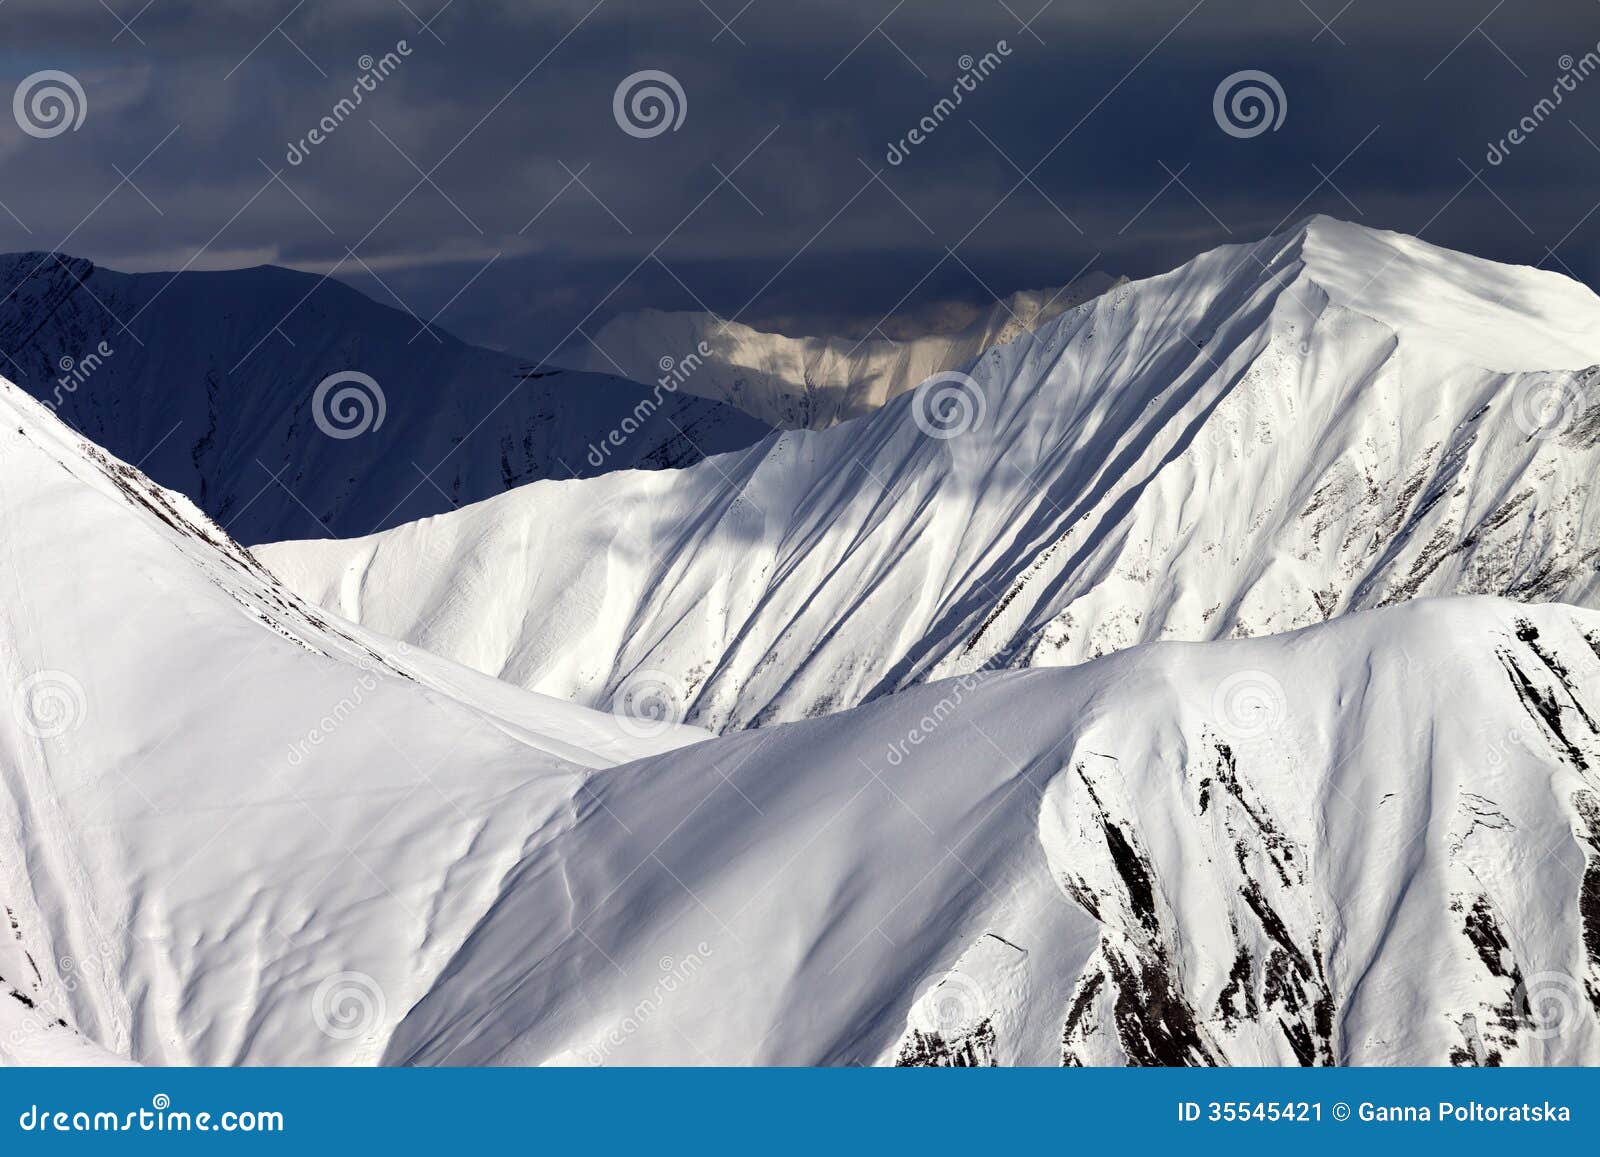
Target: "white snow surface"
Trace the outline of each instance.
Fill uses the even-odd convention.
[[[1573,413],[1535,437],[1510,413],[1531,381],[1582,409],[1590,300],[1549,275],[1503,270],[1317,219],[1255,251],[1235,246],[1089,303],[979,361],[984,420],[950,440],[923,434],[905,396],[871,416],[686,469],[544,484],[355,543],[279,544],[260,554],[333,612],[291,593],[194,506],[71,432],[13,386],[0,385],[0,1062],[15,1063],[651,1064],[1600,1063],[1600,612],[1580,607],[1592,568],[1593,414]],[[1373,245],[1434,301],[1442,262],[1460,296],[1421,327],[1352,291],[1325,252]],[[1479,364],[1467,332],[1489,319],[1548,330],[1556,368]],[[523,689],[555,683],[596,704],[679,706],[729,735],[600,711]]]
[[[886,318],[864,337],[820,336],[795,337],[763,331],[704,312],[645,310],[617,315],[594,336],[558,354],[555,360],[578,370],[618,374],[636,381],[655,382],[667,373],[678,379],[681,392],[734,405],[773,427],[819,429],[872,412],[938,373],[963,370],[992,347],[1009,342],[1121,282],[1096,271],[1059,288],[1019,292],[997,302],[966,325],[950,331],[931,329],[910,319]]]
[[[1276,633],[1417,596],[1465,593],[1594,605],[1600,507],[1591,496],[1600,460],[1600,298],[1558,274],[1494,264],[1400,236],[1317,217],[1257,245],[1221,247],[1168,274],[1118,287],[980,358],[950,438],[933,437],[921,392],[824,431],[789,431],[684,470],[533,484],[474,506],[358,540],[267,545],[259,555],[292,589],[344,616],[527,688],[605,709],[651,686],[687,721],[718,732],[827,714],[921,682],[989,667],[1072,664],[1146,641],[1215,639]]]
[[[1593,1063],[1600,1058],[1600,944],[1579,913],[1600,903],[1599,614],[1480,598],[1418,601],[1269,639],[1141,647],[1073,669],[989,674],[917,688],[835,717],[739,734],[598,774],[585,785],[570,828],[530,848],[459,953],[387,1042],[385,1061],[417,1064],[1292,1063]]]
[[[84,1062],[121,1057],[148,1063],[342,1063],[376,1060],[390,1030],[457,951],[508,869],[593,770],[707,738],[691,728],[640,728],[574,705],[534,695],[329,618],[291,595],[192,505],[75,435],[10,383],[0,383],[0,894],[0,1062]],[[359,1004],[368,980],[383,1005],[354,1037],[319,1032],[312,1008],[319,985],[344,972],[369,979],[324,991],[320,1008],[334,1018]]]

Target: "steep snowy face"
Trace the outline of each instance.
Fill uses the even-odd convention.
[[[69,432],[18,390],[0,387],[0,1062],[107,1063],[1267,1063],[1600,1063],[1600,613],[1487,599],[1423,599],[1270,638],[1139,647],[1074,669],[973,674],[900,692],[835,716],[713,739],[655,718],[608,716],[527,693],[324,616],[285,591],[193,505]],[[628,701],[660,706],[661,687],[638,684]]]
[[[357,541],[269,545],[260,557],[294,589],[340,614],[523,686],[606,708],[648,687],[689,721],[719,731],[826,714],[920,682],[988,667],[1071,664],[1145,641],[1272,634],[1421,595],[1475,592],[1592,605],[1600,536],[1600,507],[1590,497],[1600,458],[1600,298],[1558,274],[1507,267],[1319,217],[1259,245],[1220,248],[1167,275],[1119,287],[979,359],[967,379],[937,381],[865,418],[824,431],[791,431],[684,471],[537,484],[467,509]]]
[[[1078,668],[980,675],[913,689],[838,716],[729,737],[595,775],[577,803],[578,822],[511,868],[483,921],[388,1042],[386,1062],[437,1064],[1596,1064],[1600,1047],[1600,614],[1487,599],[1428,599],[1267,639],[1137,648]]]
[[[917,332],[914,324],[886,320],[864,337],[791,337],[761,331],[702,312],[641,311],[613,318],[592,340],[570,348],[556,359],[577,369],[621,375],[645,383],[663,378],[681,379],[681,391],[733,405],[772,426],[789,429],[820,429],[870,413],[938,373],[964,369],[989,349],[1042,327],[1062,313],[1124,282],[1097,271],[1057,289],[1020,292],[999,302],[968,324],[950,332]]]
[[[218,273],[122,275],[60,254],[0,256],[0,370],[83,434],[194,501],[241,542],[364,534],[488,497],[530,480],[587,476],[613,469],[676,467],[755,442],[769,428],[732,407],[606,376],[532,369],[510,356],[472,347],[334,281],[273,267]]]
[[[9,383],[0,382],[0,906],[0,1063],[82,1063],[128,1058],[151,1063],[345,1063],[376,1059],[389,1031],[456,952],[507,868],[570,817],[570,800],[593,770],[705,738],[688,728],[641,727],[516,689],[330,619],[290,594],[192,504],[73,434]]]

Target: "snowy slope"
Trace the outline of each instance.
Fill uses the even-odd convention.
[[[74,435],[10,383],[0,382],[0,944],[0,1063],[91,1063],[128,1058],[150,1063],[356,1062],[376,1059],[387,1033],[457,951],[507,870],[596,770],[706,738],[701,732],[620,719],[528,693],[329,619],[289,594],[191,504]]]
[[[1600,615],[1560,606],[1428,599],[1268,639],[1138,648],[1082,667],[980,676],[917,688],[838,716],[733,736],[599,774],[585,787],[574,826],[526,854],[430,993],[401,1022],[384,1051],[387,1063],[1484,1064],[1596,1064],[1600,1048]]]
[[[1122,286],[983,356],[970,375],[831,429],[774,434],[746,455],[712,459],[686,470],[534,484],[475,506],[356,541],[271,544],[259,556],[292,588],[342,615],[526,687],[603,708],[648,687],[682,719],[718,731],[826,714],[920,682],[986,667],[1071,664],[1145,641],[1272,634],[1421,595],[1481,593],[1595,605],[1600,507],[1590,496],[1600,464],[1600,298],[1557,274],[1496,264],[1320,216],[1255,246],[1224,246],[1164,276]]]
[[[27,1063],[1200,1063],[1597,1063],[1600,1045],[1600,613],[1487,599],[1424,599],[1273,638],[1136,648],[1082,667],[970,676],[912,689],[831,718],[721,737],[544,700],[322,616],[287,594],[189,503],[72,435],[17,390],[0,390],[0,846],[0,1061]]]
[[[656,382],[666,371],[682,378],[682,391],[732,404],[775,427],[820,429],[873,411],[939,372],[964,369],[990,348],[1037,329],[1068,310],[1122,283],[1098,271],[1057,289],[1019,292],[989,308],[965,326],[946,332],[926,329],[926,325],[887,319],[865,337],[793,337],[761,331],[702,312],[639,311],[614,317],[591,340],[571,347],[555,359],[576,369],[619,374],[640,382]]]
[[[680,466],[755,442],[768,427],[730,407],[601,375],[530,369],[512,357],[464,344],[436,328],[422,334],[418,320],[334,281],[275,267],[223,272],[127,275],[78,259],[35,253],[0,256],[0,372],[51,406],[76,430],[195,501],[241,541],[362,534],[497,494],[530,479],[589,475],[614,468]],[[316,392],[326,377],[345,370],[366,374],[377,387],[357,382],[348,398]]]

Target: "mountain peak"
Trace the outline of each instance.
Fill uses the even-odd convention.
[[[1290,230],[1246,249],[1257,257],[1275,240],[1297,247],[1303,278],[1323,290],[1332,303],[1380,321],[1409,341],[1423,343],[1458,360],[1495,371],[1579,369],[1600,363],[1600,298],[1586,286],[1558,272],[1502,263],[1448,249],[1405,234],[1313,213]]]

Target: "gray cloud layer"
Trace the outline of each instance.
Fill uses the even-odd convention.
[[[1534,111],[1600,38],[1600,4],[1545,0],[1506,3],[1237,0],[1126,0],[1118,5],[1036,1],[652,0],[225,2],[12,0],[0,9],[6,91],[41,69],[65,70],[80,82],[88,105],[82,128],[41,140],[0,116],[0,249],[64,249],[122,269],[214,268],[272,262],[328,272],[485,342],[541,356],[578,324],[591,331],[619,308],[697,306],[798,327],[867,322],[896,304],[964,300],[1062,281],[1087,264],[1134,276],[1161,270],[1216,242],[1258,237],[1286,218],[1323,210],[1501,258],[1600,275],[1600,119],[1600,76],[1576,82],[1553,111]],[[1288,99],[1283,127],[1248,140],[1226,135],[1212,117],[1217,82],[1243,68],[1270,72]],[[682,127],[646,140],[623,133],[613,117],[613,93],[622,78],[645,68],[671,73],[687,98]],[[935,111],[964,69],[1004,42],[1008,51],[950,114]],[[1485,152],[1529,115],[1538,126],[1493,166]],[[382,81],[360,84],[387,52],[397,62]],[[906,137],[928,115],[936,125],[918,144]]]

